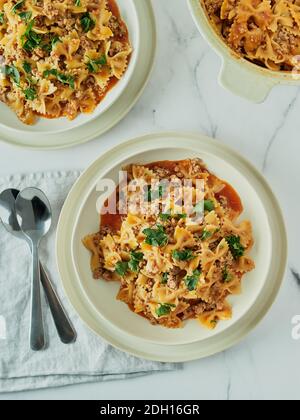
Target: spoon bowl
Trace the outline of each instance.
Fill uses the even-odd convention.
[[[25,238],[21,230],[16,216],[15,209],[15,205],[16,199],[20,191],[16,189],[8,189],[0,193],[0,220],[4,226],[7,231],[15,236],[20,238],[25,239]]]
[[[16,213],[18,222],[25,236],[26,236],[34,243],[38,245],[39,241],[47,234],[51,227],[52,215],[51,207],[49,201],[44,193],[40,190],[36,188],[25,188],[17,197],[15,204]]]

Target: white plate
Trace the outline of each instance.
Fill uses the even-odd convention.
[[[123,19],[127,25],[133,50],[132,56],[127,71],[115,87],[111,90],[100,104],[99,104],[94,112],[90,114],[82,114],[80,115],[72,121],[65,118],[49,119],[43,118],[39,118],[36,124],[32,126],[26,125],[19,120],[14,112],[7,106],[0,102],[0,128],[4,127],[13,130],[29,133],[37,133],[41,134],[48,133],[55,133],[62,132],[79,127],[93,120],[101,115],[113,105],[125,89],[131,78],[136,66],[137,57],[140,53],[140,46],[139,39],[140,29],[134,1],[132,0],[117,0],[118,5]]]
[[[149,79],[153,65],[156,48],[156,34],[155,21],[151,4],[148,0],[120,0],[118,3],[124,19],[128,25],[134,50],[128,70],[124,77],[97,108],[93,114],[80,116],[71,123],[64,118],[51,120],[40,119],[36,126],[27,126],[21,123],[10,109],[4,104],[0,103],[0,140],[19,146],[36,149],[58,149],[77,145],[93,139],[107,131],[120,121],[132,108],[142,93],[145,86]]]
[[[73,188],[63,208],[57,232],[57,261],[65,291],[80,316],[91,329],[115,346],[136,355],[154,360],[169,361],[184,361],[206,356],[222,350],[234,344],[252,329],[270,307],[279,289],[283,276],[286,262],[287,244],[284,223],[277,201],[263,178],[251,165],[235,152],[218,142],[203,136],[188,134],[165,133],[148,136],[132,140],[112,150],[97,160],[80,178]],[[246,210],[242,217],[250,218],[254,226],[255,245],[252,255],[256,263],[257,268],[243,279],[243,293],[239,296],[232,298],[233,310],[233,320],[221,322],[215,331],[207,331],[194,321],[187,322],[184,329],[172,330],[152,326],[145,320],[130,312],[126,305],[115,300],[117,285],[93,280],[89,268],[89,254],[81,244],[82,237],[89,233],[97,231],[99,219],[95,209],[96,194],[95,187],[100,178],[109,176],[114,177],[117,169],[127,162],[147,162],[158,159],[176,159],[196,156],[203,158],[213,172],[232,183],[242,197]]]

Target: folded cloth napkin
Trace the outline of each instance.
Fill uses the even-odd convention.
[[[30,252],[26,243],[7,233],[0,223],[0,392],[8,392],[67,385],[88,382],[94,382],[132,377],[155,372],[175,369],[180,366],[142,360],[116,350],[90,331],[80,320],[64,295],[55,263],[55,230],[61,208],[70,189],[79,175],[80,171],[74,171],[11,176],[0,179],[0,191],[11,187],[21,190],[30,186],[38,187],[44,191],[51,202],[53,213],[53,221],[51,233],[42,241],[40,249],[40,258],[50,274],[53,282],[78,334],[78,338],[75,344],[65,345],[60,342],[50,312],[43,298],[43,309],[46,331],[48,338],[49,346],[45,351],[37,352],[31,351],[29,347],[30,293],[31,286],[30,275]]]

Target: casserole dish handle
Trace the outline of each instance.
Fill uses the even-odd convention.
[[[239,64],[232,62],[223,61],[221,72],[219,76],[219,81],[222,86],[233,93],[250,101],[256,103],[260,103],[264,102],[273,87],[279,83],[275,80],[259,74],[256,74]]]

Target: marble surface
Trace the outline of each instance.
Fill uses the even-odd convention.
[[[113,382],[0,396],[0,398],[20,399],[85,398],[102,399],[109,398],[140,399],[144,398],[245,399],[300,399],[300,340],[292,339],[292,318],[300,312],[300,263],[298,242],[300,203],[298,190],[300,175],[299,157],[300,153],[299,131],[300,121],[298,111],[300,104],[299,88],[282,86],[275,88],[263,105],[254,105],[225,91],[218,85],[217,78],[220,67],[220,60],[198,33],[184,0],[153,0],[158,28],[158,52],[155,68],[151,80],[142,97],[127,117],[109,133],[90,143],[70,150],[47,152],[26,151],[0,144],[0,175],[14,172],[35,171],[45,169],[84,168],[104,151],[128,138],[153,131],[172,130],[186,130],[200,132],[219,139],[245,155],[267,178],[280,201],[285,215],[289,237],[289,261],[284,283],[278,299],[262,323],[239,345],[223,353],[207,359],[186,364],[183,371],[149,376],[124,382]]]

